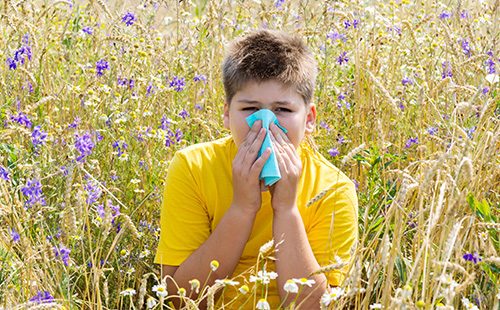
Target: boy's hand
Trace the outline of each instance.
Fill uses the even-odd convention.
[[[274,211],[283,211],[291,209],[296,206],[297,190],[302,170],[302,165],[299,156],[296,151],[294,146],[283,131],[273,123],[270,127],[271,133],[271,139],[273,144],[281,175],[281,179],[270,188],[272,199],[271,203]]]
[[[256,158],[266,135],[266,131],[262,126],[262,121],[256,121],[251,128],[245,139],[239,146],[238,151],[233,161],[232,171],[233,175],[233,205],[242,210],[253,213],[257,213],[261,206],[261,183],[259,179],[260,172],[271,153],[271,149],[266,149],[260,157]]]

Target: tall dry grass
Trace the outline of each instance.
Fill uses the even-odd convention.
[[[157,307],[166,302],[152,288],[161,284],[153,257],[159,233],[159,211],[164,176],[173,152],[188,145],[225,136],[221,118],[224,97],[220,69],[225,43],[257,27],[281,29],[302,34],[317,57],[319,68],[315,101],[320,115],[314,142],[322,154],[357,182],[360,201],[360,241],[343,293],[330,303],[330,308],[439,309],[469,308],[498,309],[499,300],[499,223],[499,124],[498,73],[500,69],[498,43],[498,1],[285,1],[278,8],[279,1],[143,1],[22,1],[4,0],[0,2],[0,42],[4,53],[0,60],[0,166],[2,171],[0,182],[0,309],[61,308],[107,309]],[[27,203],[26,189],[29,180],[39,180],[46,203]],[[76,160],[80,154],[77,140],[86,132],[95,145],[82,163]],[[204,290],[210,306],[215,308],[214,296],[224,285],[218,284]],[[32,143],[35,125],[48,135],[37,149]],[[22,46],[30,46],[31,58],[22,53],[15,69],[8,66]],[[126,26],[122,18],[128,10],[138,18],[132,26]],[[183,89],[177,92],[170,84],[174,77],[185,78]],[[110,64],[100,77],[96,63],[102,59]],[[186,298],[186,307],[195,308],[200,301]],[[25,125],[18,118],[21,111],[33,124]],[[262,260],[272,255],[273,247],[263,249]],[[206,76],[206,82],[193,80],[199,74]],[[92,27],[92,35],[82,31],[85,26]],[[324,270],[341,267],[334,262]],[[348,61],[338,61],[344,51]],[[174,139],[177,132],[182,132],[182,139]],[[497,66],[491,74],[491,60]]]

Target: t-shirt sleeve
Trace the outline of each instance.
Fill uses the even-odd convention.
[[[210,223],[205,203],[201,197],[198,183],[195,176],[196,172],[189,164],[185,155],[178,151],[174,156],[170,164],[167,174],[163,196],[160,225],[160,239],[155,258],[155,263],[166,265],[179,266],[193,252],[203,244],[210,234]]]
[[[344,262],[348,263],[344,268],[330,271],[326,274],[329,284],[333,286],[341,285],[349,269],[350,264],[352,264],[351,249],[357,245],[358,237],[358,202],[354,184],[351,181],[347,180],[338,183],[317,205],[308,234],[309,242],[317,260],[321,267],[337,263],[336,255]]]

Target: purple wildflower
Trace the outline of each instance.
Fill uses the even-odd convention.
[[[87,197],[86,201],[88,205],[91,205],[98,201],[98,200],[102,194],[102,191],[99,185],[99,184],[93,182],[89,180],[85,186],[84,187],[84,188],[87,193]]]
[[[65,166],[61,166],[60,169],[64,176],[68,176],[69,172],[68,168]]]
[[[123,78],[123,79],[119,77],[117,80],[117,85],[119,86],[123,86],[127,87],[127,85],[130,89],[134,88],[135,85],[135,81],[132,79]]]
[[[496,73],[495,65],[495,61],[491,58],[489,58],[486,62],[488,74],[492,74]]]
[[[96,210],[98,214],[101,219],[104,219],[105,215],[104,205],[102,204],[96,206]]]
[[[171,123],[171,119],[167,118],[166,115],[163,115],[160,122],[161,122],[161,125],[159,127],[160,129],[167,130],[169,127]]]
[[[184,89],[185,83],[185,78],[181,78],[180,80],[177,76],[174,76],[172,80],[169,84],[170,87],[175,89],[178,92],[182,91]]]
[[[32,143],[35,149],[39,148],[41,145],[45,144],[47,136],[47,133],[42,130],[41,131],[41,126],[35,126],[31,136],[32,138]]]
[[[147,87],[146,90],[146,95],[148,98],[151,94],[153,89],[153,85],[152,82],[150,82]]]
[[[476,126],[473,126],[469,128],[465,128],[465,130],[469,139],[472,139],[473,138],[473,134],[474,134],[476,130]]]
[[[26,202],[25,203],[25,208],[29,208],[33,206],[38,203],[42,204],[40,205],[45,205],[46,203],[42,190],[42,186],[40,182],[36,179],[28,179],[26,184],[25,186],[21,188],[21,193],[28,198]]]
[[[478,253],[476,252],[473,253],[475,254],[469,253],[467,253],[463,255],[463,259],[467,261],[474,262],[472,263],[476,264],[482,260]]]
[[[110,175],[111,180],[114,181],[118,180],[120,178],[114,173]]]
[[[431,135],[435,135],[437,133],[438,129],[437,127],[429,127],[427,130],[428,134]]]
[[[112,145],[113,149],[117,149],[118,154],[116,155],[119,157],[124,153],[124,149],[125,151],[128,147],[128,144],[125,142],[121,140],[119,141],[114,141]]]
[[[408,139],[406,143],[405,144],[405,148],[410,148],[413,144],[417,144],[419,143],[418,138],[419,137],[414,137],[416,138],[412,138]]]
[[[180,142],[183,136],[183,132],[180,129],[176,129],[175,136],[176,142]]]
[[[118,77],[117,81],[117,85],[120,86],[125,86],[127,85],[127,81],[129,80],[125,79],[127,78],[123,79],[120,77]]]
[[[97,141],[99,142],[100,141],[104,138],[103,137],[97,130],[95,133]]]
[[[36,295],[29,299],[30,302],[43,303],[47,303],[54,302],[54,298],[48,291],[44,291],[44,292],[39,291]]]
[[[53,248],[55,256],[60,258],[63,262],[65,266],[68,266],[69,264],[69,255],[71,251],[71,250],[62,245],[58,248],[59,247],[55,247]]]
[[[19,112],[17,116],[11,116],[11,119],[18,123],[18,124],[23,125],[28,128],[30,128],[32,127],[32,123],[26,114]]]
[[[465,10],[462,10],[460,14],[460,18],[462,19],[469,18],[469,12]]]
[[[190,116],[189,112],[184,109],[179,113],[179,117],[180,116],[184,119],[185,119]]]
[[[15,70],[17,68],[17,64],[15,60],[9,57],[8,56],[6,63],[7,61],[7,64],[10,70]]]
[[[327,34],[327,39],[330,39],[332,43],[333,43],[338,40],[340,40],[344,42],[347,40],[346,36],[343,34],[342,34],[335,32],[332,31]]]
[[[110,206],[112,217],[112,221],[113,225],[114,223],[115,218],[121,214],[120,210],[120,206],[118,205],[114,205],[112,204],[111,200],[107,200],[109,208]]]
[[[445,19],[449,19],[452,15],[452,14],[446,11],[443,11],[439,16],[439,18],[443,20]]]
[[[357,28],[359,24],[359,20],[355,19],[354,19],[352,24],[355,29]]]
[[[453,75],[451,65],[452,64],[448,61],[444,61],[442,64],[442,68],[443,70],[442,75],[442,79],[446,79],[444,78],[449,77],[451,78]]]
[[[348,20],[346,20],[342,23],[344,24],[344,28],[347,29],[351,26],[351,22]]]
[[[359,182],[357,180],[353,179],[352,178],[352,182],[353,182],[355,186],[355,187],[356,192],[359,188]]]
[[[200,110],[200,111],[204,108],[199,104],[195,104],[194,107],[196,110]]]
[[[81,136],[77,134],[75,136],[76,139],[75,144],[75,148],[80,152],[80,156],[77,157],[77,161],[81,162],[85,157],[90,155],[95,145],[89,132],[87,132],[82,135]]]
[[[20,241],[20,236],[15,229],[12,228],[10,231],[10,234],[13,242],[16,243]]]
[[[72,123],[68,125],[68,129],[76,129],[79,124],[80,124],[81,120],[81,118],[79,117],[75,117],[73,122]]]
[[[276,0],[274,6],[275,4],[275,7],[279,9],[280,8],[282,7],[285,1],[286,0]]]
[[[9,181],[10,179],[9,173],[8,169],[2,166],[0,166],[0,178],[1,178],[6,181]]]
[[[328,153],[331,157],[335,157],[339,155],[340,153],[337,148],[332,148],[328,150]]]
[[[484,87],[482,90],[482,94],[486,94],[490,91],[489,87]]]
[[[127,12],[122,18],[122,22],[126,24],[126,26],[130,26],[133,25],[136,20],[136,19],[135,15],[131,12]]]
[[[26,60],[26,58],[31,61],[32,55],[31,47],[29,45],[29,39],[28,34],[24,35],[22,40],[23,44],[19,49],[14,52],[14,56],[12,58],[8,57],[7,60],[7,64],[10,70],[15,70],[19,64],[24,64]]]
[[[466,39],[462,39],[461,41],[461,45],[463,53],[467,56],[470,57],[471,55],[471,49],[469,43]]]
[[[109,70],[110,68],[109,63],[103,59],[102,59],[96,62],[96,70],[97,76],[102,76],[104,70]]]
[[[319,125],[321,125],[319,126],[327,130],[328,131],[332,130],[331,129],[328,124],[324,121],[321,121]]]
[[[337,138],[337,142],[340,144],[346,143],[345,142],[345,140],[343,136],[341,135],[340,134]]]
[[[84,27],[82,28],[82,32],[87,33],[85,34],[92,35],[93,33],[93,29],[89,26]]]
[[[347,56],[347,52],[345,52],[345,51],[341,53],[337,59],[337,63],[338,61],[339,65],[341,65],[345,63],[346,64],[348,63],[349,59]]]
[[[206,83],[207,79],[205,75],[201,74],[197,74],[199,75],[194,75],[196,76],[192,79],[196,82],[203,81],[201,82]]]
[[[402,80],[402,85],[405,86],[409,85],[413,85],[414,81],[413,83],[413,80],[407,77],[404,77]]]
[[[404,112],[405,108],[404,101],[402,100],[400,100],[398,106],[402,112],[403,110]]]
[[[172,140],[172,135],[173,135],[172,131],[169,130],[169,135],[168,133],[165,137],[165,145],[167,148],[175,144],[175,142],[176,141]]]
[[[401,28],[398,26],[395,25],[391,27],[388,26],[387,29],[387,31],[395,32],[399,35],[401,35]]]

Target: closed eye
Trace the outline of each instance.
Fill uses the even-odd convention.
[[[247,107],[242,109],[244,111],[252,111],[259,110],[255,107]]]
[[[283,108],[279,107],[281,108],[276,108],[275,111],[278,112],[292,112],[291,110],[286,108]]]

